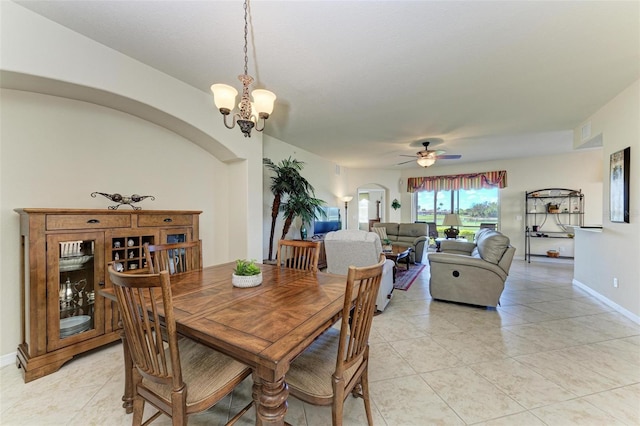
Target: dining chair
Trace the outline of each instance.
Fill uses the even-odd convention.
[[[278,242],[277,259],[277,265],[289,268],[317,272],[318,268],[318,263],[320,251],[320,241],[290,240],[281,240]]]
[[[148,425],[163,413],[172,418],[172,425],[186,425],[188,415],[209,409],[227,395],[252,372],[249,367],[221,353],[188,338],[178,338],[174,314],[169,272],[165,270],[157,274],[129,274],[116,272],[110,264],[108,269],[122,319],[123,326],[133,364],[133,426],[142,425],[145,402],[149,403],[159,410],[143,424]],[[253,400],[226,424],[231,426],[252,406]],[[155,331],[163,316],[163,328],[166,332],[166,341]]]
[[[332,426],[342,425],[344,401],[349,393],[363,398],[368,424],[373,425],[368,384],[369,338],[378,290],[380,285],[385,256],[381,254],[379,264],[365,267],[349,267],[340,329],[330,328],[317,339],[292,362],[286,376],[286,381],[291,395],[310,404],[332,406]]]
[[[149,273],[157,273],[163,270],[167,270],[172,275],[178,273],[182,273],[202,268],[202,245],[200,239],[195,241],[154,245],[144,244],[144,251],[147,265],[149,269]]]
[[[495,223],[480,223],[480,229],[486,228],[494,230],[497,230],[497,224]]]

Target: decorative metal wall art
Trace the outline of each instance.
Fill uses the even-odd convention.
[[[143,196],[135,194],[128,196],[124,196],[118,193],[110,194],[99,192],[94,192],[90,194],[94,198],[99,194],[119,204],[107,207],[111,210],[116,210],[122,205],[127,205],[131,206],[133,210],[141,210],[141,207],[134,206],[133,203],[137,203],[149,197],[153,201],[156,197],[149,195]]]

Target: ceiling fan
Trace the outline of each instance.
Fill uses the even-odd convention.
[[[431,141],[426,141],[421,143],[424,147],[424,150],[419,151],[415,157],[415,159],[420,166],[424,167],[428,167],[434,164],[437,159],[460,159],[463,155],[455,154],[444,155],[445,151],[439,150],[429,150],[428,148]],[[410,160],[396,164],[399,165],[408,163],[414,160]],[[404,155],[400,155],[407,157],[413,157],[415,156]]]

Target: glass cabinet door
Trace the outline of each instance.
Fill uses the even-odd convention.
[[[47,240],[47,265],[48,317],[47,344],[48,350],[54,350],[104,333],[104,299],[97,293],[104,285],[104,233],[85,233],[58,235],[48,235]]]
[[[160,234],[161,244],[174,243],[178,243],[192,241],[192,228],[177,228],[173,229],[161,229]]]

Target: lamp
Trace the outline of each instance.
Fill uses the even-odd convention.
[[[463,225],[458,215],[459,214],[447,214],[444,219],[442,225],[451,227],[444,231],[447,239],[454,239],[458,237],[459,231],[458,229],[454,228],[454,226],[461,226]]]
[[[224,84],[212,84],[211,89],[214,96],[215,105],[223,116],[225,126],[230,129],[235,128],[236,121],[245,137],[251,137],[251,131],[254,127],[258,131],[263,131],[265,127],[265,122],[269,117],[273,110],[276,95],[269,91],[261,89],[254,90],[251,94],[253,98],[253,103],[249,96],[249,87],[254,80],[248,73],[248,58],[247,54],[248,22],[247,18],[248,6],[248,0],[244,0],[244,74],[237,76],[243,87],[239,108],[239,112],[235,112],[232,117],[232,125],[228,125],[227,118],[235,108],[236,102],[237,90],[231,86]],[[262,118],[262,126],[260,129],[257,125]]]
[[[348,204],[353,198],[353,196],[345,196],[341,199],[344,201],[345,207],[345,229],[348,229]]]
[[[417,163],[421,166],[426,168],[432,165],[436,162],[436,153],[430,150],[427,154],[423,155],[422,155],[417,159]]]

